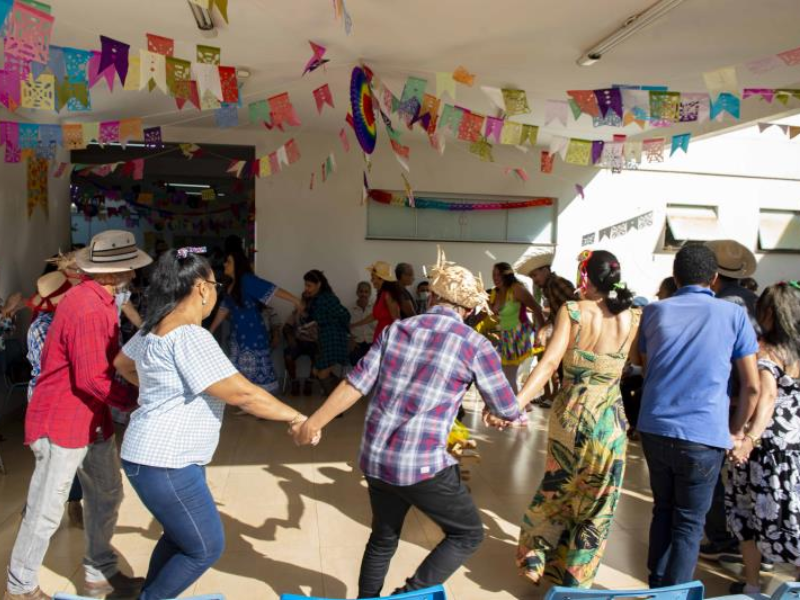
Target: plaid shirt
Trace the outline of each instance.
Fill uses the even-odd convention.
[[[551,273],[542,290],[548,302],[549,310],[549,321],[553,323],[559,310],[567,301],[575,299],[575,287],[570,281],[553,273]]]
[[[349,383],[366,396],[374,389],[367,412],[361,447],[360,466],[366,475],[394,485],[407,486],[434,477],[436,473],[457,462],[447,451],[447,439],[463,397],[473,382],[494,414],[513,421],[520,416],[515,397],[503,373],[499,357],[489,341],[463,323],[454,310],[436,305],[427,314],[396,322],[385,330],[364,358],[348,376]]]
[[[114,297],[94,281],[86,281],[70,290],[59,304],[45,342],[41,362],[41,369],[26,415],[25,444],[47,437],[56,445],[66,448],[82,448],[100,439],[110,439],[114,432],[109,405],[129,411],[135,404],[131,388],[115,379],[115,371],[112,364],[120,349],[119,323]]]
[[[28,387],[28,399],[30,400],[34,390],[38,376],[41,370],[41,356],[48,331],[52,323],[54,316],[54,312],[41,312],[31,324],[27,336],[27,341],[28,349],[27,358],[31,366],[31,377]]]

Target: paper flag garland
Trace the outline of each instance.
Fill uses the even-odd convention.
[[[657,139],[647,139],[643,141],[643,150],[649,163],[658,162],[664,162],[664,157],[665,141],[662,137]]]
[[[593,90],[571,90],[566,92],[577,106],[581,113],[588,114],[593,117],[597,117],[601,114],[596,95]]]
[[[289,164],[293,164],[300,160],[300,154],[298,146],[294,139],[291,139],[284,145],[287,159]]]
[[[318,114],[321,114],[325,103],[334,109],[334,104],[328,83],[324,85],[314,90],[313,93],[316,103]]]
[[[445,130],[449,129],[453,135],[456,135],[459,130],[465,111],[459,107],[447,104],[446,103],[439,119],[439,130]]]
[[[345,152],[349,152],[350,148],[350,146],[349,141],[347,137],[346,131],[343,127],[339,133],[339,137],[340,139]]]
[[[504,119],[496,117],[487,116],[484,134],[486,138],[493,138],[495,143],[500,143],[502,133],[504,126]]]
[[[55,111],[55,79],[53,75],[48,73],[42,73],[35,81],[33,75],[29,73],[27,80],[21,82],[21,106],[24,108]]]
[[[470,73],[463,66],[459,66],[452,75],[452,79],[457,82],[469,87],[473,87],[475,80],[475,75]]]
[[[739,97],[727,92],[721,92],[716,99],[711,101],[710,114],[710,118],[713,120],[718,117],[722,118],[726,112],[736,119],[740,119],[740,101]]]
[[[485,117],[474,113],[467,112],[465,111],[459,127],[458,138],[465,141],[476,142],[480,141]]]
[[[793,66],[800,65],[800,47],[794,49],[780,53],[776,56],[787,66]]]
[[[151,92],[157,87],[164,93],[168,92],[166,77],[166,56],[141,49],[139,58],[140,62],[140,89],[148,88]]]
[[[714,100],[722,93],[728,93],[732,95],[738,95],[738,82],[735,67],[726,67],[715,71],[703,73],[703,76],[706,86],[710,93],[712,101]]]
[[[47,160],[32,157],[28,159],[27,166],[27,212],[29,219],[37,206],[42,208],[45,214],[48,215],[48,164]]]
[[[524,90],[506,89],[502,90],[505,106],[505,111],[508,116],[513,116],[523,114],[527,114],[531,112],[528,104],[526,92]]]
[[[149,52],[159,54],[170,57],[172,57],[174,53],[174,40],[169,38],[164,37],[149,33],[146,34],[147,42],[147,48]]]
[[[302,75],[312,72],[329,62],[329,59],[322,59],[327,50],[326,47],[320,45],[313,42],[309,41],[313,54],[311,58],[307,62],[303,71]]]
[[[610,111],[618,117],[623,118],[623,106],[621,90],[617,88],[594,90],[599,109],[602,116],[606,117]]]
[[[688,152],[688,149],[691,136],[691,133],[683,133],[685,134],[676,135],[672,137],[672,143],[671,147],[670,156],[674,155],[679,148],[685,152]]]
[[[218,69],[219,72],[220,86],[222,94],[220,100],[225,103],[239,103],[239,92],[235,67],[219,66]]]
[[[547,100],[545,110],[545,125],[548,125],[555,121],[557,121],[566,127],[568,119],[568,104],[566,101],[552,100]]]
[[[267,101],[270,107],[271,126],[281,129],[284,123],[292,126],[300,126],[301,124],[296,112],[291,102],[288,91],[271,97]]]
[[[569,142],[565,162],[572,164],[586,166],[591,165],[592,151],[592,145],[590,141],[578,139],[571,139]]]
[[[129,67],[129,52],[130,46],[122,42],[100,35],[101,47],[100,61],[98,69],[98,74],[103,73],[108,69],[112,69],[119,77],[124,87]]]
[[[196,63],[210,64],[219,66],[221,63],[221,49],[217,47],[205,45],[196,45]]]
[[[355,67],[352,72],[351,79],[350,93],[353,128],[362,150],[367,154],[371,154],[374,150],[377,137],[377,123],[375,117],[375,111],[372,92],[366,73],[361,67]]]
[[[436,96],[442,99],[443,94],[447,93],[453,101],[456,99],[456,90],[455,81],[451,73],[438,72],[436,75]]]
[[[238,120],[238,105],[234,103],[223,103],[221,107],[215,111],[215,123],[217,127],[224,128],[237,127],[239,123]]]
[[[162,147],[162,134],[161,127],[153,127],[144,129],[144,137],[145,147],[152,149],[158,149]]]
[[[12,9],[5,22],[5,56],[17,58],[29,62],[48,63],[50,41],[54,19],[51,15],[22,2],[15,2]]]
[[[492,151],[493,145],[484,139],[481,139],[470,144],[470,152],[478,156],[483,162],[494,162]]]

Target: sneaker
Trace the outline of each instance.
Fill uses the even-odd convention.
[[[67,504],[67,512],[69,520],[71,526],[81,529],[84,529],[83,511],[81,501],[69,501]]]
[[[707,559],[718,559],[722,554],[736,555],[741,556],[738,542],[725,542],[723,543],[711,542],[700,545],[700,556],[701,556]]]
[[[743,565],[743,560],[741,555],[725,554],[719,556],[718,561],[721,566]],[[762,560],[760,570],[769,573],[774,572],[775,568],[774,563],[766,560]]]
[[[84,581],[84,595],[90,598],[99,598],[113,595],[114,598],[138,597],[145,580],[141,578],[130,577],[119,572],[117,574],[103,581],[96,582]]]
[[[13,594],[7,590],[6,590],[2,600],[52,600],[51,596],[45,594],[38,586],[36,589],[30,592],[22,594]]]

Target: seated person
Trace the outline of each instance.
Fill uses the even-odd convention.
[[[371,347],[374,337],[375,323],[368,323],[366,324],[351,328],[350,345],[350,362],[353,367],[364,357]],[[357,323],[362,321],[367,317],[372,314],[373,306],[371,299],[372,288],[370,283],[362,281],[358,284],[356,292],[357,296],[356,302],[350,307],[351,323]]]
[[[318,333],[316,323],[310,321],[304,316],[305,310],[301,311],[295,309],[288,319],[283,327],[283,333],[286,344],[284,355],[285,367],[291,382],[291,395],[296,396],[300,395],[300,381],[297,376],[297,362],[301,356],[308,356],[313,361],[318,349]],[[310,376],[305,381],[303,387],[303,394],[309,397],[312,393],[311,381]]]

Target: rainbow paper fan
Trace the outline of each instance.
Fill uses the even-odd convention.
[[[371,154],[375,148],[377,136],[377,127],[373,103],[373,98],[367,75],[361,67],[355,67],[352,72],[350,92],[353,126],[357,140],[366,154]]]

